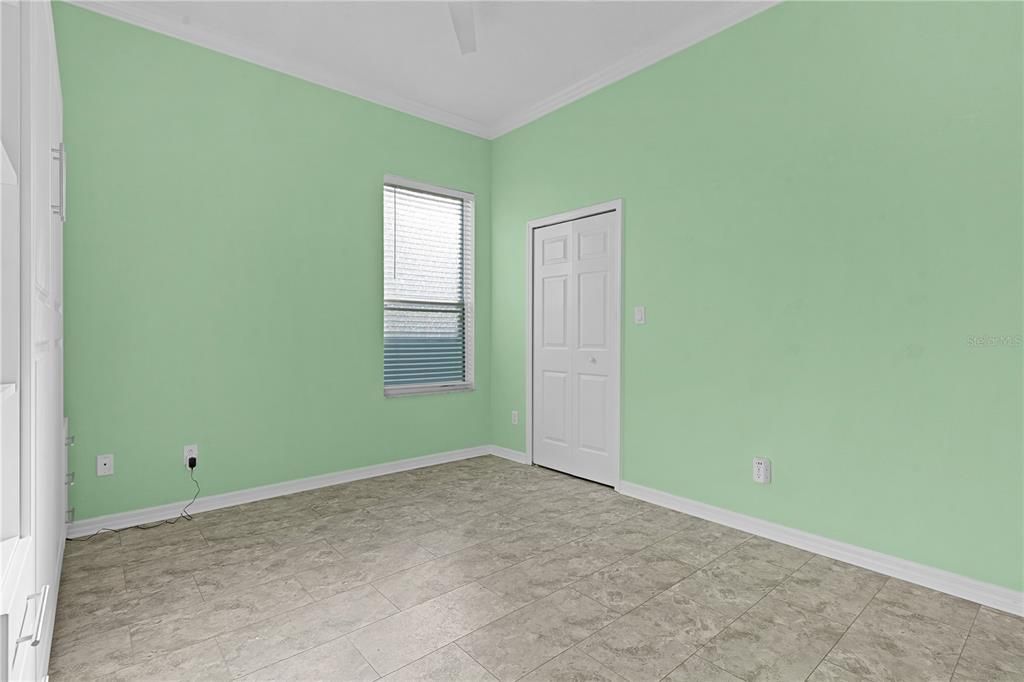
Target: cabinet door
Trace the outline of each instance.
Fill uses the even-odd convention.
[[[37,675],[42,678],[47,671],[60,571],[61,548],[64,538],[64,473],[66,466],[63,441],[62,369],[61,253],[63,214],[61,131],[62,115],[56,50],[50,3],[30,3],[32,101],[30,130],[32,162],[31,225],[33,251],[30,299],[32,326],[31,334],[32,388],[30,440],[34,474],[33,515],[36,562],[35,592],[50,598],[40,598],[40,624],[37,628],[40,639],[35,648]]]
[[[29,324],[23,316],[25,246],[22,241],[23,197],[30,165],[23,144],[22,97],[26,63],[23,59],[22,46],[27,39],[28,5],[2,1],[0,5],[0,138],[3,148],[0,188],[0,382],[0,468],[0,635],[0,678],[14,680],[32,680],[36,678],[36,654],[31,644],[38,619],[40,598],[35,590],[36,583],[34,526],[32,522],[32,493],[34,486],[34,472],[23,429],[30,389],[25,370],[27,356],[23,351]]]

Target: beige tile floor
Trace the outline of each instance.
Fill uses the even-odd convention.
[[[132,530],[67,544],[51,665],[51,680],[459,680],[871,680],[1024,680],[1024,620],[875,573],[619,495],[606,487],[493,457],[481,457],[195,515],[195,520],[143,531]]]

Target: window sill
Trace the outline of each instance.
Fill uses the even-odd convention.
[[[385,398],[390,398],[415,395],[424,395],[474,391],[474,385],[471,383],[462,383],[460,384],[448,384],[440,385],[434,384],[385,387],[384,392]]]

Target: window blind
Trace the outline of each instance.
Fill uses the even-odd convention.
[[[383,193],[384,235],[384,389],[388,395],[466,388],[472,384],[472,246],[473,204],[471,195],[458,195],[386,182]]]

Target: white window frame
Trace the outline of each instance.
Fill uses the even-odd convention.
[[[421,384],[384,387],[384,397],[391,397],[473,391],[475,387],[475,306],[474,266],[475,260],[475,194],[467,192],[430,184],[387,173],[384,177],[381,189],[382,193],[385,185],[392,185],[412,190],[430,193],[462,200],[464,208],[463,217],[463,267],[464,301],[465,376],[464,381],[455,383]],[[383,289],[384,279],[382,270],[381,284],[382,300],[381,328],[383,342]],[[381,214],[381,235],[383,240],[384,218]],[[379,262],[384,263],[383,242]],[[383,343],[381,357],[383,362]]]

